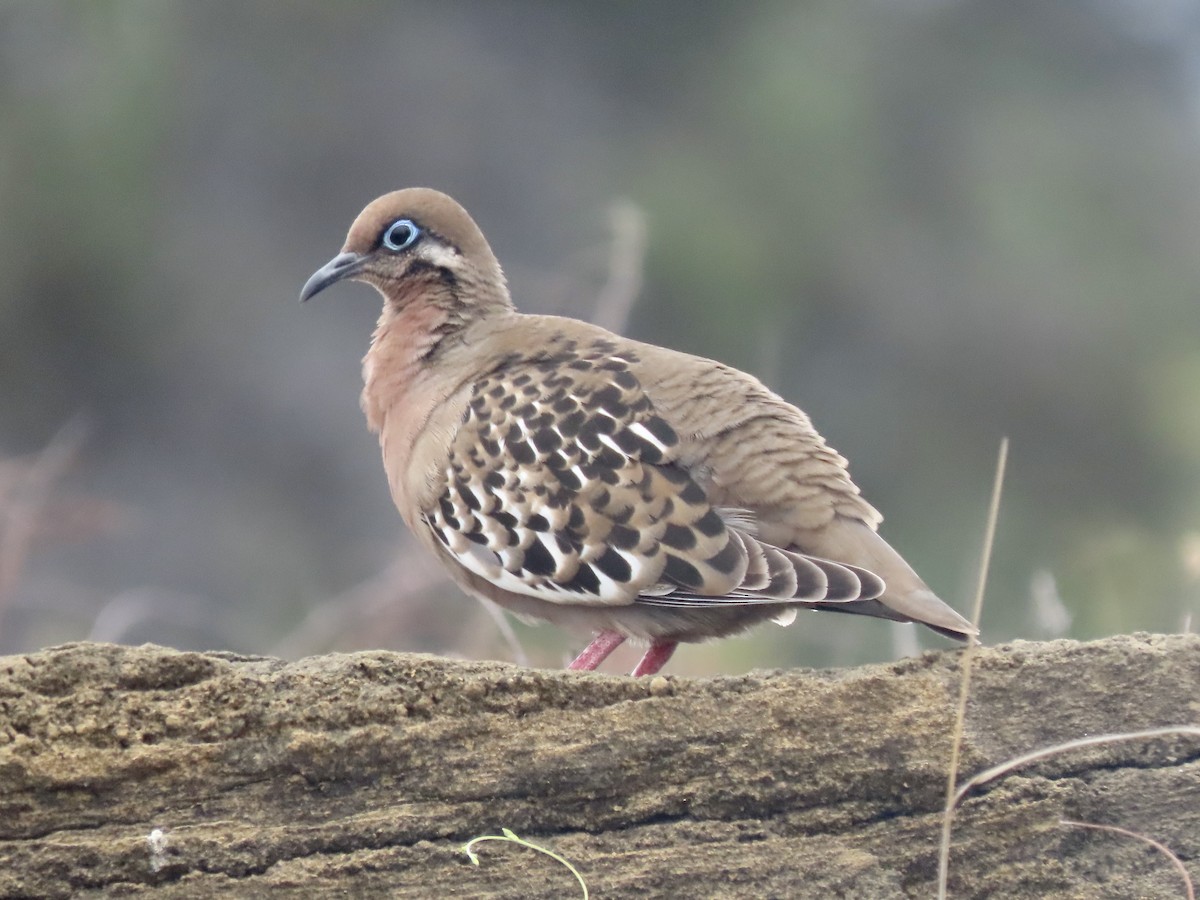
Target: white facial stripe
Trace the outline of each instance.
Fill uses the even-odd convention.
[[[455,268],[461,259],[461,255],[455,249],[440,243],[435,239],[426,239],[419,244],[416,255],[423,260],[435,266],[446,268]]]

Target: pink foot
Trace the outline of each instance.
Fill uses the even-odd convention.
[[[573,670],[591,671],[604,661],[614,650],[624,642],[625,637],[618,632],[600,632],[583,651],[569,664],[568,669]]]
[[[669,661],[677,646],[677,642],[654,642],[631,673],[633,677],[656,674]]]

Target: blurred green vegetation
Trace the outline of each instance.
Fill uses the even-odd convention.
[[[89,428],[75,466],[46,496],[61,507],[96,497],[124,510],[81,529],[42,528],[0,601],[0,652],[88,636],[293,653],[378,643],[410,649],[506,656],[493,624],[424,566],[390,504],[373,444],[356,409],[358,366],[376,310],[373,297],[350,288],[301,311],[293,301],[303,279],[335,251],[356,211],[378,192],[429,183],[457,196],[485,227],[522,309],[590,317],[605,274],[607,208],[624,197],[643,209],[650,229],[644,288],[625,333],[720,359],[753,372],[808,411],[887,519],[882,530],[943,597],[965,610],[972,592],[995,453],[1002,434],[1013,442],[985,620],[985,640],[1179,629],[1200,606],[1200,179],[1200,6],[1190,2],[755,2],[210,4],[111,2],[0,4],[0,454],[18,465],[76,416]],[[687,650],[676,669],[706,673],[767,665],[848,664],[908,650],[912,636],[881,623],[815,615],[744,640]],[[535,663],[554,665],[572,644],[563,634],[517,628]]]

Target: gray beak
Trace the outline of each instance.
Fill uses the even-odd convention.
[[[336,256],[314,273],[303,286],[299,300],[303,302],[308,300],[332,284],[352,276],[360,270],[366,261],[366,256],[350,252],[345,252]]]

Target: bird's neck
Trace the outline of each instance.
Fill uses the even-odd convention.
[[[433,291],[425,291],[411,296],[387,299],[371,340],[371,345],[363,361],[363,384],[362,405],[372,431],[379,432],[389,410],[399,405],[410,406],[406,401],[428,381],[430,365],[446,342],[454,340],[462,326],[461,315],[447,297],[440,297]],[[405,408],[406,418],[416,414],[416,410]]]
[[[423,465],[418,439],[437,420],[457,420],[462,414],[451,401],[462,386],[462,373],[472,371],[464,362],[464,354],[470,357],[479,342],[477,329],[516,314],[508,301],[480,312],[474,303],[469,308],[442,286],[399,298],[391,297],[386,303],[363,361],[364,386],[361,401],[370,429],[378,434],[393,493],[402,510],[408,508],[407,497],[427,482],[429,473],[410,471]]]

